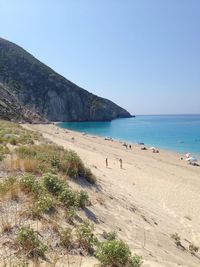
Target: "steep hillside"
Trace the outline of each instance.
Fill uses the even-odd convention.
[[[101,98],[90,93],[61,76],[20,47],[4,39],[0,38],[0,90],[1,96],[0,101],[0,117],[28,121],[45,121],[46,119],[50,121],[92,121],[111,120],[117,118],[122,118],[131,116],[128,112],[107,99]],[[8,104],[10,103],[15,103],[12,105]],[[22,110],[26,110],[25,114]]]
[[[10,91],[7,87],[1,84],[0,85],[0,118],[7,119],[5,120],[22,121],[32,122],[36,123],[41,121],[46,122],[47,122],[47,120],[39,115],[37,112],[32,109],[28,108],[21,103],[15,95],[15,94]]]

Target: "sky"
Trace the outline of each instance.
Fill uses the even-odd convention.
[[[93,93],[111,100],[136,115],[141,114],[175,114],[200,113],[200,0],[86,0],[0,0],[0,36],[21,46],[40,60],[71,81]]]

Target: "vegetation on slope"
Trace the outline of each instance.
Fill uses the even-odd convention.
[[[96,183],[96,179],[89,169],[87,169],[77,154],[72,151],[68,151],[54,144],[50,143],[39,134],[35,132],[28,131],[16,124],[5,121],[0,121],[0,151],[1,155],[0,168],[0,207],[1,211],[0,220],[0,243],[5,245],[3,254],[0,253],[0,261],[5,263],[9,262],[10,266],[28,266],[32,261],[38,265],[42,262],[49,262],[55,266],[56,262],[62,257],[68,257],[72,254],[79,255],[92,255],[98,258],[102,266],[106,266],[119,267],[123,266],[130,267],[139,267],[142,263],[139,257],[131,254],[129,247],[113,233],[107,233],[102,236],[104,242],[99,241],[95,233],[95,226],[88,220],[80,216],[80,212],[88,209],[91,204],[90,198],[87,192],[82,190],[78,191],[70,187],[68,183],[68,179],[83,179],[87,185]],[[65,266],[70,266],[67,262]]]

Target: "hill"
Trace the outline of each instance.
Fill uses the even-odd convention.
[[[111,120],[117,118],[131,117],[130,113],[109,100],[94,95],[85,90],[63,77],[35,58],[21,47],[4,39],[0,38],[0,117],[5,119],[9,119],[34,122],[44,121],[98,121]]]

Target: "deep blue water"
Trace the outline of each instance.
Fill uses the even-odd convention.
[[[115,139],[127,141],[136,143],[140,142],[144,142],[148,146],[154,146],[169,150],[180,152],[191,152],[198,156],[200,155],[200,114],[198,115],[172,115],[136,116],[136,118],[123,119],[119,119],[108,122],[81,122],[59,123],[58,126],[64,128],[66,128],[77,131],[84,132],[95,135],[102,136],[111,137]]]

